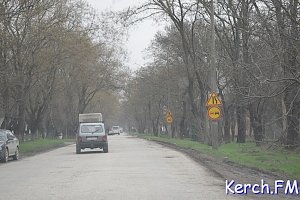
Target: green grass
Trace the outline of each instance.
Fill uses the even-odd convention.
[[[300,157],[297,153],[284,150],[284,149],[274,151],[270,150],[265,150],[261,148],[256,146],[255,143],[247,143],[243,144],[231,143],[232,144],[227,144],[220,147],[218,151],[222,156],[228,157],[231,161],[247,166],[265,170],[276,173],[278,172],[287,174],[290,178],[300,178]]]
[[[36,139],[38,140],[22,142],[20,145],[20,153],[23,154],[32,154],[46,151],[52,149],[64,146],[66,141],[66,143],[69,143],[75,141],[71,139],[62,140],[54,139]]]
[[[149,140],[153,140],[171,143],[181,147],[190,148],[215,157],[220,159],[226,157],[230,161],[249,167],[267,171],[274,173],[285,174],[290,178],[300,178],[300,157],[299,153],[288,151],[284,149],[274,150],[265,150],[262,148],[257,146],[252,142],[242,144],[234,143],[225,144],[220,146],[218,150],[213,150],[211,146],[205,145],[189,139],[180,139],[164,137],[158,137],[142,134],[138,134],[138,136]]]

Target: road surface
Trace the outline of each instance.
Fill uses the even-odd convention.
[[[0,164],[0,199],[7,200],[109,200],[201,200],[244,199],[244,197],[238,196],[226,196],[225,191],[225,181],[215,176],[208,170],[181,153],[151,142],[125,135],[119,136],[109,136],[109,153],[105,154],[99,150],[85,151],[81,154],[75,154],[75,145],[72,145],[34,156],[24,158],[18,161],[10,161],[5,164]]]

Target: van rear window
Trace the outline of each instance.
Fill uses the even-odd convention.
[[[103,131],[103,127],[100,125],[82,125],[81,128],[81,133],[102,133]]]

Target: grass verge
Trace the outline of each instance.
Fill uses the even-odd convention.
[[[157,137],[149,135],[142,134],[138,134],[137,136],[145,139],[164,142],[174,144],[180,147],[192,149],[212,156],[218,159],[223,159],[226,157],[227,160],[236,163],[240,165],[249,167],[277,174],[281,174],[286,176],[292,179],[300,179],[300,158],[299,153],[288,151],[284,149],[276,150],[266,150],[260,147],[258,147],[252,142],[242,144],[236,143],[231,143],[222,145],[218,150],[213,150],[212,147],[189,139],[180,139],[164,137]]]
[[[62,147],[75,141],[71,139],[62,140],[56,139],[36,139],[38,140],[31,141],[27,141],[20,144],[20,154],[23,155],[33,155],[37,153],[43,152],[60,147]]]

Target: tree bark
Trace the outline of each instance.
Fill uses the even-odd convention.
[[[253,128],[254,138],[257,146],[260,146],[263,140],[264,136],[262,120],[261,112],[263,111],[257,109],[257,103],[251,103],[248,108],[250,115],[250,126]]]
[[[237,109],[236,113],[237,115],[238,134],[237,139],[237,143],[245,143],[246,141],[246,109],[242,106],[238,106]]]
[[[21,139],[21,141],[24,141],[24,137],[25,123],[25,114],[26,116],[25,107],[25,102],[24,98],[26,98],[22,95],[19,96],[22,96],[22,100],[19,101],[18,110],[18,121],[17,134]],[[22,91],[21,93],[23,93]]]
[[[290,1],[289,8],[290,14],[288,18],[282,10],[282,1],[278,0],[272,0],[275,7],[276,16],[277,24],[281,42],[282,51],[282,56],[281,58],[284,77],[288,78],[292,77],[299,72],[299,64],[297,61],[297,57],[299,54],[295,46],[297,38],[299,38],[298,30],[297,17],[298,13],[297,8],[299,2],[298,0]],[[299,83],[295,82],[296,83],[285,82],[287,88],[284,93],[284,103],[287,110],[288,110],[286,119],[287,121],[287,136],[286,140],[287,148],[294,148],[299,145],[299,126],[300,106],[299,87]],[[289,26],[285,26],[287,22]]]
[[[180,123],[180,138],[183,138],[184,134],[185,136],[186,128],[185,122],[186,116],[186,103],[184,100],[182,103],[182,117]]]
[[[294,95],[298,93],[294,93],[300,89],[294,87],[296,86],[292,87],[287,88],[287,89],[285,93],[285,105],[288,109],[289,110],[287,116],[287,142],[288,148],[290,148],[292,149],[299,145],[299,131],[300,103],[298,100],[297,102]],[[299,93],[298,95],[298,99],[300,97]]]
[[[230,119],[229,110],[229,106],[228,106],[223,94],[223,92],[224,91],[220,90],[220,96],[222,101],[223,107],[223,115],[222,117],[224,121],[224,142],[226,143],[230,143]]]
[[[235,131],[236,123],[235,110],[235,106],[233,106],[232,108],[231,106],[230,113],[230,123],[231,137],[231,141],[233,142],[235,138]]]

